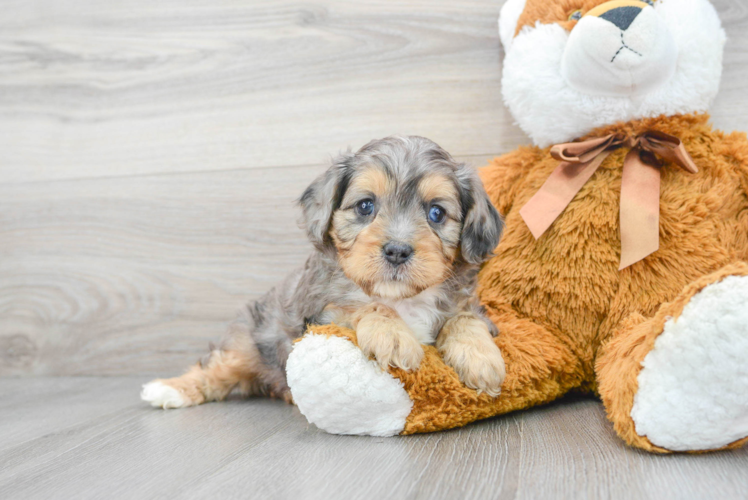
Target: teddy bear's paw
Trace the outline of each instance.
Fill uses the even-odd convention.
[[[357,337],[359,346],[365,355],[374,357],[384,371],[389,366],[397,367],[407,371],[415,370],[419,367],[424,356],[423,348],[413,334],[402,320],[379,317],[367,317],[360,321],[357,327]]]
[[[335,434],[347,434],[381,436],[391,436],[401,433],[414,404],[400,381],[381,369],[375,361],[371,360],[355,345],[345,338],[309,333],[296,343],[288,359],[286,368],[288,384],[294,400],[302,414],[312,423],[324,431]]]
[[[638,389],[631,412],[637,433],[648,438],[655,445],[674,451],[717,449],[748,436],[748,287],[748,276],[731,276],[704,288],[689,301],[678,318],[667,321],[653,348],[644,359],[638,378]]]

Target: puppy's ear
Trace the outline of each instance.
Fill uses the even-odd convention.
[[[475,170],[465,165],[461,165],[456,172],[460,186],[460,194],[463,213],[463,226],[461,236],[461,253],[465,261],[477,265],[482,263],[493,255],[493,251],[499,243],[504,227],[502,218],[487,196],[482,183]]]
[[[298,201],[302,209],[302,215],[300,223],[306,231],[309,239],[319,251],[329,251],[335,249],[329,234],[332,214],[339,207],[348,184],[351,173],[350,161],[353,156],[350,152],[336,157],[328,170],[315,179],[312,183],[304,192]]]

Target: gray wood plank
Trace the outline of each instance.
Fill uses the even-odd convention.
[[[376,438],[329,435],[308,424],[295,407],[267,399],[235,400],[182,410],[167,411],[152,409],[136,399],[141,377],[57,377],[2,379],[4,407],[0,408],[0,436],[24,435],[22,442],[0,448],[0,499],[67,498],[232,498],[357,499],[410,498],[414,499],[535,498],[581,499],[744,498],[748,487],[748,449],[702,455],[655,456],[626,447],[615,436],[598,400],[570,398],[555,404],[488,420],[449,432],[393,438]],[[15,406],[51,416],[42,427],[26,411],[8,412]],[[56,388],[62,396],[58,399],[41,397]]]
[[[745,91],[745,83],[748,79],[748,3],[742,0],[710,0],[717,10],[727,35],[727,42],[725,48],[723,63],[723,71],[719,93],[710,109],[714,123],[720,128],[727,131],[737,130],[742,131],[748,130],[748,98]]]
[[[64,434],[82,422],[114,414],[122,410],[123,399],[132,404],[132,397],[136,394],[139,380],[148,381],[143,378],[98,378],[93,382],[95,391],[91,390],[85,379],[64,377],[52,379],[44,377],[31,377],[23,379],[0,378],[0,437],[0,451],[19,446],[45,435],[53,433]]]
[[[324,166],[136,177],[28,184],[22,188],[0,184],[0,361],[0,374],[112,374],[163,373],[182,369],[206,351],[208,340],[216,340],[244,302],[268,290],[291,269],[302,265],[311,247],[296,224],[298,213],[293,201]]]
[[[76,425],[65,425],[61,430],[54,425],[35,438],[0,451],[0,498],[156,498],[169,494],[183,483],[195,480],[214,469],[218,469],[291,423],[304,426],[305,422],[297,410],[281,402],[264,399],[242,404],[208,405],[183,412],[163,412],[149,407],[138,400],[138,389],[142,379],[126,379],[117,390],[97,378],[82,377],[75,380],[79,389],[86,389],[90,400],[97,399],[102,389],[112,390],[119,398],[105,414],[83,413]],[[28,425],[23,419],[13,419],[8,425],[12,434]],[[49,403],[40,410],[54,413],[57,404]],[[5,380],[25,385],[29,379]],[[48,379],[50,384],[57,384],[60,378]],[[63,404],[76,405],[74,400]]]
[[[335,498],[357,499],[372,498],[491,498],[513,495],[518,482],[519,457],[511,451],[520,446],[519,426],[514,419],[502,419],[487,425],[477,425],[463,430],[394,439],[327,435],[316,430],[290,427],[270,438],[250,454],[245,455],[188,490],[188,498],[203,498],[213,494],[223,498],[237,497],[244,491],[252,491],[260,498],[329,498],[332,490]],[[268,468],[268,463],[282,459],[282,467]],[[289,479],[289,471],[294,471]]]
[[[570,398],[559,403],[530,412],[512,414],[523,422],[522,458],[519,473],[521,480],[516,499],[554,498],[584,498],[649,499],[742,498],[748,490],[748,449],[700,455],[656,455],[627,447],[615,434],[605,415],[602,405],[594,400]]]
[[[417,0],[351,2],[340,0],[241,2],[226,0],[91,2],[84,0],[6,1],[0,24],[0,46],[5,56],[0,59],[0,180],[7,182],[315,164],[348,145],[356,148],[373,138],[396,133],[415,133],[433,138],[454,154],[490,154],[509,149],[524,137],[501,105],[499,52],[495,22],[501,5],[491,0],[462,2]]]
[[[5,57],[0,58],[0,171],[2,183],[145,173],[218,170],[317,163],[346,144],[356,147],[371,139],[394,132],[429,136],[457,155],[502,153],[527,140],[500,101],[501,60],[496,23],[501,1],[477,0],[466,2],[413,0],[352,2],[341,0],[320,0],[235,3],[229,0],[90,2],[85,0],[6,1],[0,24],[0,43]],[[729,35],[722,90],[713,107],[716,124],[729,130],[746,128],[744,82],[748,76],[748,14],[742,0],[716,0]]]

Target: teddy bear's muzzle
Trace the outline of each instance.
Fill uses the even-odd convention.
[[[571,31],[561,63],[562,75],[571,87],[591,95],[612,96],[627,96],[647,94],[669,80],[675,72],[678,55],[677,45],[665,22],[651,5],[637,0],[613,0],[600,5],[586,13]]]

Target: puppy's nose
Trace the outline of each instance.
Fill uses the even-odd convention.
[[[413,253],[413,249],[410,245],[397,241],[390,241],[383,246],[382,251],[387,261],[397,266],[407,261]]]

